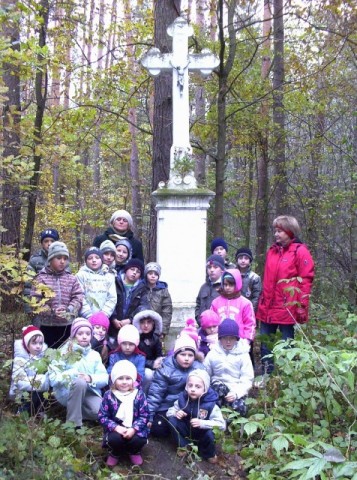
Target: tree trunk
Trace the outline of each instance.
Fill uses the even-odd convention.
[[[13,63],[11,53],[2,65],[4,85],[7,89],[2,115],[3,130],[2,135],[3,146],[2,153],[4,160],[18,157],[20,148],[20,74],[17,60],[15,54]],[[11,176],[4,166],[2,174],[4,181],[2,185],[2,194],[1,225],[3,229],[1,233],[1,244],[6,245],[13,245],[18,253],[20,242],[20,223],[21,211],[20,190],[18,182],[11,179]],[[20,50],[19,29],[19,22],[10,16],[16,7],[16,2],[10,1],[2,1],[2,8],[6,11],[10,12],[9,17],[3,24],[1,33],[5,41],[9,42],[11,48],[11,52],[18,52]],[[2,296],[1,307],[1,313],[10,313],[16,310],[15,296],[4,293]],[[12,286],[11,278],[1,287],[10,291]]]
[[[349,303],[355,311],[357,307],[357,197],[357,177],[355,171],[355,163],[352,162],[351,171],[352,182],[351,183],[351,191],[354,192],[351,204],[351,249],[350,247],[351,255],[351,268],[349,282]],[[355,115],[354,120],[355,126],[353,132],[353,142],[352,147],[354,155],[351,157],[355,160],[357,157],[357,118]]]
[[[33,135],[33,153],[34,167],[32,176],[30,180],[30,185],[31,189],[29,195],[26,224],[23,247],[29,251],[24,259],[29,260],[36,215],[36,206],[42,159],[42,155],[39,148],[42,143],[42,132],[43,120],[47,97],[48,78],[47,75],[47,64],[43,62],[43,57],[40,52],[38,55],[38,61],[42,68],[36,68],[35,83],[36,111],[35,115]],[[39,21],[39,47],[43,48],[46,44],[47,28],[48,24],[49,8],[48,0],[41,0],[40,5],[39,14],[41,17],[42,21]]]
[[[268,166],[269,158],[268,154],[269,148],[269,130],[268,126],[269,122],[269,105],[267,100],[263,100],[260,111],[260,116],[263,127],[259,135],[259,150],[257,164],[257,189],[256,224],[256,231],[257,235],[256,242],[256,258],[257,266],[256,270],[260,275],[264,270],[265,256],[268,238],[268,228],[269,224],[268,213]],[[261,76],[262,82],[268,81],[271,64],[270,52],[271,44],[270,36],[271,34],[271,5],[270,0],[264,0],[263,29],[263,54],[261,70]]]
[[[274,14],[273,19],[274,41],[273,81],[273,111],[274,133],[274,143],[273,147],[274,155],[275,179],[275,204],[276,214],[288,213],[287,176],[285,158],[285,129],[284,94],[284,28],[283,5],[283,0],[274,0]]]
[[[162,72],[159,76],[154,79],[154,103],[153,126],[153,150],[152,183],[152,191],[156,190],[160,181],[166,181],[169,179],[170,163],[170,149],[173,141],[172,122],[172,73]],[[155,45],[163,53],[167,53],[172,51],[172,40],[168,35],[166,29],[180,14],[180,0],[172,0],[164,2],[160,0],[155,0],[154,5],[155,31]],[[156,210],[152,203],[150,215],[150,230],[148,242],[148,261],[156,260],[156,243],[157,225]]]

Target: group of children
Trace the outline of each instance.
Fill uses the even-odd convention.
[[[66,407],[66,418],[80,429],[84,420],[99,420],[104,430],[103,446],[109,449],[107,466],[115,466],[121,453],[129,454],[132,464],[142,464],[141,450],[150,434],[159,437],[171,434],[181,456],[186,455],[189,442],[197,443],[199,455],[213,464],[217,461],[212,427],[226,429],[220,406],[228,406],[243,416],[247,414],[245,399],[252,385],[254,374],[249,352],[255,335],[254,298],[257,288],[249,278],[252,255],[249,249],[238,249],[236,258],[239,269],[226,269],[225,258],[228,247],[222,238],[212,241],[212,254],[207,261],[207,280],[200,290],[197,301],[196,320],[200,327],[198,332],[194,320],[190,318],[176,341],[173,350],[165,356],[162,350],[162,340],[169,330],[172,312],[172,304],[167,284],[159,280],[162,268],[153,261],[145,266],[141,260],[131,257],[131,246],[129,240],[121,239],[114,244],[111,240],[104,240],[99,247],[91,247],[85,253],[85,264],[75,276],[70,273],[68,267],[69,254],[66,245],[53,236],[47,243],[43,232],[41,238],[42,248],[47,250],[47,258],[32,284],[28,303],[41,302],[42,308],[33,318],[33,325],[24,328],[22,339],[15,342],[11,393],[28,391],[29,395],[23,397],[20,409],[33,413],[41,410],[45,401],[43,395],[50,387],[57,401]],[[46,374],[37,374],[36,363],[48,347],[60,349],[59,359],[51,362]],[[50,289],[55,296],[46,294]]]

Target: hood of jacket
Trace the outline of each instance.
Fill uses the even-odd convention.
[[[234,293],[237,293],[241,291],[242,287],[242,279],[240,271],[237,269],[228,269],[222,274],[221,281],[221,286],[223,289],[223,283],[225,276],[230,275],[234,278],[235,282],[235,286]]]
[[[223,353],[227,354],[238,355],[237,356],[242,354],[249,353],[250,349],[250,344],[242,339],[240,339],[234,347],[230,350],[226,350],[222,347],[220,342],[217,342],[219,343],[213,345],[211,350],[213,350],[217,352],[222,354]]]
[[[84,265],[81,267],[80,267],[79,271],[84,272],[88,274],[99,275],[104,275],[107,273],[107,269],[102,267],[107,267],[106,265],[102,264],[101,268],[95,271],[91,269],[86,265]]]

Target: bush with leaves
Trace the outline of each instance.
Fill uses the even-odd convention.
[[[258,397],[250,400],[250,410],[251,414],[249,418],[238,418],[235,413],[230,413],[232,421],[229,428],[232,437],[225,441],[225,448],[229,451],[238,446],[250,480],[296,478],[300,480],[336,478],[357,480],[357,440],[356,436],[357,414],[356,384],[357,348],[356,330],[357,316],[344,311],[343,314],[336,315],[309,326],[299,327],[296,339],[289,342],[278,342],[273,351],[275,364],[274,374],[268,380],[265,388],[259,392]]]

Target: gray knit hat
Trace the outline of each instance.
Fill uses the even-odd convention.
[[[115,256],[116,254],[116,250],[115,246],[113,242],[109,240],[106,240],[100,244],[100,247],[99,247],[103,254],[104,253],[110,252],[114,253]]]
[[[57,256],[63,255],[68,257],[69,259],[69,252],[67,247],[64,242],[56,241],[51,244],[48,251],[48,262],[52,259]]]
[[[158,263],[154,262],[150,262],[145,266],[144,275],[146,278],[147,273],[151,271],[153,271],[158,274],[159,278],[161,274],[161,267]]]

